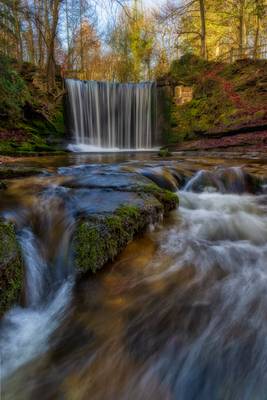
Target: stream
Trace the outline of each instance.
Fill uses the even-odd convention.
[[[235,154],[229,154],[223,158],[221,154],[189,155],[178,154],[175,160],[165,162],[148,153],[100,154],[21,159],[21,165],[43,167],[47,171],[41,176],[13,180],[0,199],[0,212],[2,216],[15,222],[26,268],[25,307],[17,306],[7,312],[0,323],[1,371],[1,399],[10,400],[62,399],[72,400],[265,400],[267,390],[267,163],[263,156]],[[164,221],[152,226],[142,235],[137,236],[115,260],[100,271],[83,279],[75,280],[70,243],[74,225],[79,199],[68,200],[64,183],[67,177],[91,174],[92,169],[101,168],[112,169],[130,168],[165,185],[175,185],[181,204]],[[255,190],[253,177],[257,176],[262,179]]]

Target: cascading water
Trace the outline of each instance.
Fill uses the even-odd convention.
[[[156,109],[156,87],[154,82],[147,82],[135,84],[123,84],[106,82],[88,81],[82,81],[70,79],[66,79],[67,96],[68,104],[70,132],[76,144],[70,146],[70,150],[108,150],[131,149],[141,150],[150,149],[156,145]]]
[[[64,313],[70,301],[73,282],[73,271],[71,255],[69,251],[69,242],[73,226],[72,216],[66,212],[60,198],[57,194],[61,190],[56,186],[51,186],[36,197],[30,207],[26,209],[18,207],[18,212],[11,212],[10,218],[15,221],[18,228],[18,239],[20,243],[25,266],[25,307],[18,306],[8,311],[1,322],[0,337],[1,359],[1,378],[5,378],[13,371],[47,350],[49,337],[64,318]],[[31,182],[21,183],[22,189],[28,191]]]

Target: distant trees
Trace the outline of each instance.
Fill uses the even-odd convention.
[[[84,54],[90,46],[96,47],[96,35],[90,21],[93,8],[87,0],[0,0],[0,52],[21,61],[28,61],[36,65],[45,72],[47,79],[47,89],[51,91],[55,90],[55,82],[56,66],[59,62],[64,69],[71,69],[75,68],[81,70],[87,69],[87,63]],[[76,38],[79,34],[79,40]]]
[[[193,53],[205,59],[215,59],[251,57],[263,57],[264,46],[267,58],[267,0],[166,0],[166,4],[157,9],[149,10],[142,5],[142,0],[102,0],[110,5],[116,5],[117,15],[107,15],[107,21],[98,23],[99,5],[91,0],[0,0],[0,53],[15,59],[20,63],[27,61],[37,65],[46,77],[48,91],[52,93],[56,90],[55,81],[58,64],[62,74],[83,79],[112,79],[120,81],[134,81],[151,79],[167,72],[171,61],[186,53]]]
[[[122,81],[138,81],[141,79],[151,79],[152,73],[152,58],[155,45],[155,31],[152,18],[144,13],[140,7],[139,3],[135,1],[133,6],[123,10],[119,16],[117,24],[110,35],[109,44],[114,54],[117,54],[117,78]]]
[[[173,2],[167,2],[165,6],[158,13],[157,18],[166,24],[175,22],[177,27],[176,34],[176,41],[181,53],[189,51],[193,52],[205,58],[213,59],[221,55],[234,49],[237,57],[242,57],[247,55],[245,50],[249,47],[254,48],[254,56],[257,57],[259,48],[262,44],[267,46],[267,32],[266,28],[267,20],[267,0],[187,0],[181,3]]]

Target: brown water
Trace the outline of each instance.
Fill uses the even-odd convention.
[[[66,211],[60,202],[55,201],[55,190],[63,186],[69,170],[59,169],[60,175],[15,181],[0,202],[0,209],[20,225],[20,238],[31,276],[29,308],[15,308],[8,313],[2,323],[0,343],[2,350],[2,394],[4,399],[30,399],[111,400],[115,399],[240,400],[266,400],[267,382],[267,201],[264,182],[260,192],[251,193],[241,166],[251,173],[266,177],[266,159],[256,157],[251,159],[240,156],[223,160],[216,154],[205,158],[180,155],[175,169],[184,176],[179,192],[180,206],[163,224],[150,228],[149,232],[133,241],[114,262],[96,275],[92,275],[74,284],[71,268],[71,255],[67,250],[73,224],[73,214]],[[166,180],[166,168],[174,174],[169,162],[156,161],[146,155],[132,155],[135,160],[129,164],[122,154],[118,156],[83,156],[77,159],[27,159],[26,163],[45,165],[54,173],[58,166],[111,162],[113,168],[131,169],[142,168],[151,173],[151,168],[163,163]],[[57,282],[52,291],[46,291],[45,278],[49,277],[48,282]],[[50,273],[49,264],[58,266],[59,274]],[[37,197],[37,193],[48,187],[45,196]],[[46,229],[40,233],[36,227],[45,225]],[[217,166],[223,166],[226,172],[218,172]],[[67,235],[64,240],[60,240],[64,231]],[[49,229],[48,219],[51,223],[53,229]]]

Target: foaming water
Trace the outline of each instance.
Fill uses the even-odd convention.
[[[136,148],[129,148],[109,147],[104,147],[80,143],[79,142],[75,144],[68,144],[67,149],[73,152],[82,153],[82,152],[89,153],[108,153],[115,152],[113,153],[122,152],[136,152]],[[159,147],[149,148],[145,148],[140,147],[139,149],[138,147],[138,151],[143,152],[149,152],[158,151]]]
[[[38,307],[30,307],[26,308],[18,307],[12,309],[6,314],[1,323],[0,341],[1,353],[1,378],[3,379],[7,377],[13,372],[23,365],[47,351],[49,347],[49,338],[53,331],[57,328],[64,318],[65,312],[70,302],[73,283],[69,280],[63,283],[50,300],[49,303],[45,303]]]

